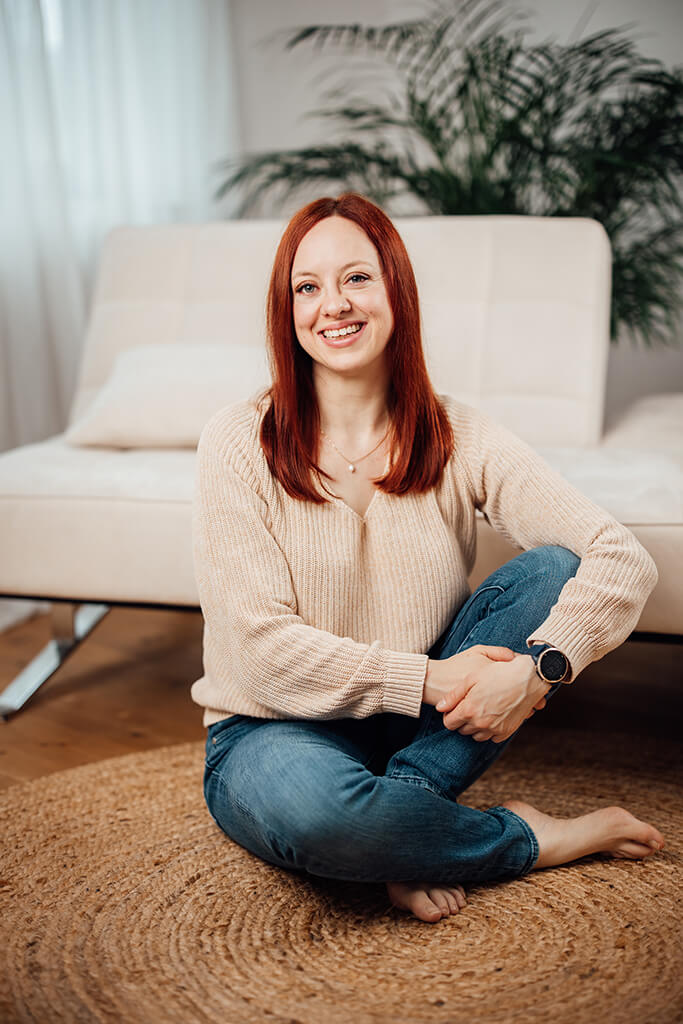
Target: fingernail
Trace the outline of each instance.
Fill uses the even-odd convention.
[[[436,706],[437,710],[443,710],[446,706],[446,701],[444,700],[440,700],[437,704]]]
[[[659,842],[655,840],[651,840],[649,844],[652,847],[656,849],[661,849],[661,845]]]

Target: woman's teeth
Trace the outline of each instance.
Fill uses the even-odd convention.
[[[359,323],[358,323],[347,326],[349,327],[336,330],[324,330],[321,332],[325,338],[333,339],[335,338],[344,337],[351,334],[356,333],[360,330],[363,325]]]

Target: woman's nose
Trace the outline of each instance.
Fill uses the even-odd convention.
[[[347,297],[338,289],[333,289],[327,293],[324,299],[323,307],[325,313],[331,316],[336,316],[340,313],[351,309],[351,304]]]

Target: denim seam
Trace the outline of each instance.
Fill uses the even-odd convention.
[[[477,597],[481,594],[487,591],[496,589],[503,593],[505,592],[505,588],[503,588],[498,584],[480,588],[477,592],[476,590]],[[439,658],[441,652],[447,645],[455,629],[455,625],[454,623],[451,629],[444,639],[440,646]],[[465,641],[476,626],[481,620],[477,620],[465,639]]]
[[[219,781],[230,801],[238,807],[242,813],[246,815],[253,824],[258,828],[260,828],[260,823],[250,808],[243,804],[232,789],[220,775],[219,777]]]
[[[493,808],[489,808],[489,811],[495,811],[511,817],[521,826],[530,844],[530,854],[525,864],[521,870],[520,875],[527,875],[532,869],[539,856],[540,851],[537,839],[533,831],[525,820],[508,808],[498,805]]]
[[[418,785],[436,795],[444,799],[449,799],[444,792],[427,781],[424,777],[407,775],[399,772],[395,772],[385,776],[387,778],[396,779],[413,783]]]
[[[477,596],[490,590],[499,590],[501,594],[506,592],[506,588],[504,588],[499,585],[492,585],[490,586],[481,588],[477,593]],[[472,627],[459,647],[457,654],[463,650],[463,645],[468,641],[471,634],[483,620],[479,619]]]

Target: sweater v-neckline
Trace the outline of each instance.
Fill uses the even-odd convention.
[[[379,488],[376,488],[370,501],[366,508],[365,512],[362,516],[343,499],[335,494],[334,499],[337,503],[347,509],[362,522],[365,522],[370,511],[376,499],[381,492]]]
[[[334,500],[340,505],[347,509],[363,523],[367,520],[368,515],[378,496],[382,492],[376,486],[374,492],[367,506],[363,515],[361,515],[340,496],[334,494]],[[390,457],[387,452],[383,469],[381,475],[385,475],[388,470]]]

